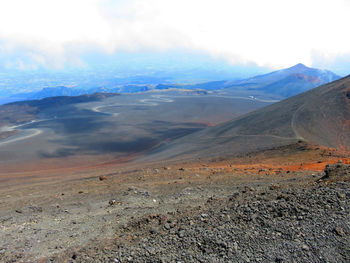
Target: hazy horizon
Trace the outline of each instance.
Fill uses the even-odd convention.
[[[312,67],[330,70],[341,76],[347,75],[350,64],[350,37],[346,34],[347,16],[350,10],[350,3],[345,0],[299,1],[256,0],[242,1],[198,1],[118,0],[71,0],[31,0],[14,0],[0,2],[0,68],[2,72],[74,72],[74,70],[93,70],[100,69],[102,65],[108,68],[118,68],[122,74],[130,73],[139,74],[143,72],[200,69],[211,71],[217,69],[222,71],[223,78],[229,76],[244,77],[292,66],[299,63]]]

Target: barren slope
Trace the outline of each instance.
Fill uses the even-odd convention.
[[[308,142],[345,150],[350,150],[350,76],[319,87],[275,104],[237,118],[231,121],[225,123],[190,135],[174,141],[172,143],[163,145],[146,157],[149,160],[156,159],[178,159],[219,156],[259,150],[287,144],[300,140],[304,140]]]

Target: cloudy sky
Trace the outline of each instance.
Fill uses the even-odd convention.
[[[350,0],[134,0],[0,0],[0,61],[6,68],[34,69],[38,66],[51,68],[74,67],[85,67],[87,62],[83,58],[86,54],[96,52],[108,55],[121,54],[155,53],[166,54],[173,52],[199,52],[216,60],[223,60],[233,65],[256,65],[260,67],[276,68],[287,67],[300,62],[310,66],[330,69],[340,74],[345,75],[350,73],[350,35],[348,31],[350,8]]]

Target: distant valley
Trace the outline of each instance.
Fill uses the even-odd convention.
[[[124,84],[111,80],[101,81],[100,85],[96,82],[96,87],[91,87],[87,88],[80,85],[74,86],[65,86],[65,85],[50,87],[46,87],[38,91],[14,94],[0,98],[0,104],[21,100],[30,100],[56,96],[77,96],[86,94],[101,93],[127,93],[154,92],[168,90],[190,90],[205,93],[212,92],[231,95],[244,96],[250,96],[264,98],[268,98],[278,100],[292,96],[329,82],[339,79],[340,77],[330,71],[310,68],[298,63],[293,67],[272,72],[267,74],[255,76],[247,79],[235,80],[224,80],[208,82],[196,84],[176,84],[162,83],[162,79],[154,79],[152,84],[149,84],[149,79],[142,80],[142,78],[130,79],[128,84]]]
[[[86,90],[63,86],[52,88],[45,88],[37,92],[15,95],[22,96],[23,101],[15,102],[0,106],[0,152],[3,164],[10,165],[17,160],[28,161],[63,158],[75,158],[79,156],[89,156],[108,155],[112,158],[141,155],[151,150],[161,151],[165,144],[170,146],[171,156],[166,152],[162,153],[163,158],[183,154],[181,148],[185,140],[196,141],[196,147],[186,146],[186,152],[195,151],[198,155],[202,151],[197,148],[206,137],[205,150],[222,155],[230,144],[234,149],[226,152],[238,152],[254,150],[255,146],[270,147],[295,141],[294,132],[286,129],[291,121],[289,114],[293,112],[297,106],[288,106],[287,102],[281,102],[282,107],[270,113],[255,113],[234,121],[232,125],[239,127],[240,131],[229,128],[220,128],[220,124],[257,110],[285,98],[339,78],[338,76],[329,71],[314,69],[298,64],[293,67],[239,81],[218,81],[192,85],[171,85],[167,84],[149,85],[132,84],[118,87],[103,87]],[[339,146],[333,139],[328,143],[327,139],[322,139],[322,143],[332,146]],[[221,150],[210,151],[212,142]],[[294,129],[299,125],[298,119],[293,117]],[[299,95],[295,105],[302,102],[303,95]],[[205,129],[207,126],[219,125],[214,128]],[[281,104],[273,104],[271,110]],[[269,111],[269,106],[261,111]],[[221,145],[226,139],[230,142]],[[243,131],[245,126],[249,131]],[[245,136],[249,134],[249,141]],[[196,132],[202,130],[202,134]],[[223,134],[225,139],[221,140]]]

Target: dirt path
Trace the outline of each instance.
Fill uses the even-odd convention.
[[[304,105],[301,105],[294,113],[292,117],[291,123],[291,127],[297,139],[304,140],[304,139],[299,133],[297,129],[297,122],[296,124],[298,114],[301,109],[302,109]]]

